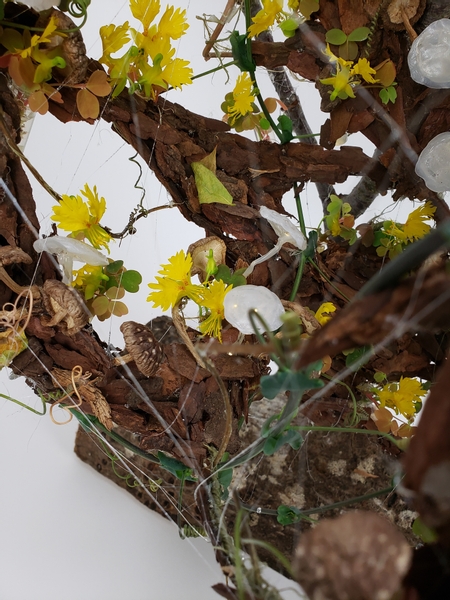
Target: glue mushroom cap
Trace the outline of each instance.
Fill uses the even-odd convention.
[[[209,251],[212,250],[214,260],[217,265],[224,264],[226,255],[226,246],[223,240],[216,236],[210,236],[197,241],[188,247],[188,253],[191,254],[193,262],[191,273],[193,275],[199,274],[203,283],[206,277],[206,271]]]
[[[46,251],[51,254],[56,254],[63,269],[63,282],[67,284],[71,283],[72,279],[73,261],[76,260],[94,266],[105,266],[109,264],[109,259],[96,249],[81,241],[73,238],[60,236],[54,236],[36,240],[33,245],[36,252]]]
[[[224,314],[227,321],[238,330],[244,334],[253,334],[254,330],[249,315],[249,311],[253,309],[257,311],[265,320],[271,332],[281,327],[282,323],[281,317],[284,313],[284,308],[278,296],[263,286],[247,285],[243,285],[230,290],[225,297],[224,302]],[[260,321],[256,320],[257,329],[262,333],[265,329]]]
[[[156,339],[152,331],[144,325],[133,321],[126,321],[120,327],[125,343],[125,348],[141,373],[147,377],[155,375],[164,357],[164,353],[161,345]],[[124,360],[121,362],[128,362]]]
[[[307,246],[307,241],[302,233],[287,216],[281,214],[264,206],[260,208],[260,215],[267,220],[277,234],[281,241],[283,239],[283,243],[290,243],[296,246],[300,250],[305,250]]]

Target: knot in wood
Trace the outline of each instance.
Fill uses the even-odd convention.
[[[150,329],[144,325],[133,321],[126,321],[119,327],[123,335],[126,349],[139,370],[143,374],[148,377],[155,375],[163,359],[164,355],[162,346],[157,340]]]
[[[79,332],[89,321],[91,315],[78,292],[74,289],[57,280],[50,279],[45,281],[43,288],[43,299],[45,308],[50,316],[50,320],[44,320],[43,323],[48,327],[58,325],[63,333],[72,336]]]

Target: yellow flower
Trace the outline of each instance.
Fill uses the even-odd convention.
[[[393,222],[387,222],[390,224],[385,229],[385,233],[404,245],[408,242],[412,242],[425,236],[430,231],[430,225],[426,224],[424,221],[431,219],[436,209],[431,202],[426,202],[425,204],[419,207],[410,213],[404,225]]]
[[[371,67],[369,61],[365,58],[360,58],[355,66],[351,70],[352,74],[360,75],[366,82],[370,83],[374,83],[378,81],[378,79],[373,78],[372,74],[376,74],[376,70]]]
[[[102,63],[110,64],[110,56],[120,50],[124,45],[130,41],[129,30],[129,24],[127,20],[122,26],[116,26],[112,24],[103,26],[100,29],[100,35],[102,43],[103,52],[102,56],[98,61]]]
[[[161,18],[158,27],[158,33],[162,38],[168,37],[175,39],[179,39],[186,31],[189,27],[189,25],[186,21],[186,10],[182,10],[178,8],[175,10],[173,6],[168,6]]]
[[[52,35],[57,28],[57,25],[55,17],[51,17],[41,36],[33,35],[30,42],[30,46],[21,51],[20,55],[23,58],[30,56],[33,49],[40,44],[50,42]]]
[[[417,412],[415,404],[420,403],[427,392],[422,387],[421,382],[414,378],[401,377],[399,382],[389,383],[384,386],[381,391],[376,391],[382,407],[385,406],[394,410],[397,414],[401,414],[408,419],[411,419]]]
[[[77,270],[73,270],[74,279],[71,285],[83,292],[86,300],[88,300],[92,298],[99,288],[103,281],[108,281],[109,277],[103,272],[103,266],[94,266],[87,264]]]
[[[324,302],[315,313],[315,317],[320,324],[323,325],[331,319],[330,313],[337,311],[335,305],[331,302]]]
[[[283,0],[263,0],[263,7],[252,19],[253,23],[248,30],[248,37],[255,37],[273,25],[278,15],[283,9]]]
[[[320,80],[321,83],[325,85],[330,85],[334,88],[330,96],[330,100],[333,101],[338,97],[342,99],[345,99],[349,97],[354,98],[356,97],[350,84],[352,81],[352,74],[349,67],[342,67],[339,61],[336,64],[336,74],[332,77]]]
[[[190,254],[185,255],[184,251],[182,250],[169,259],[169,263],[161,266],[161,270],[157,272],[163,277],[156,277],[157,284],[148,284],[149,288],[155,290],[149,294],[147,301],[152,301],[154,307],[161,307],[164,312],[174,306],[183,298],[187,297],[198,303],[200,294],[203,290],[202,286],[192,284],[190,274],[192,267],[192,258]]]
[[[99,198],[96,186],[91,190],[86,183],[84,190],[80,192],[87,198],[88,202],[84,201],[80,196],[73,196],[63,195],[60,204],[52,207],[53,211],[52,220],[58,223],[58,228],[67,231],[72,232],[73,237],[80,237],[81,235],[89,240],[92,245],[96,248],[105,247],[109,253],[109,246],[110,236],[99,224],[106,208],[106,202],[104,198]]]
[[[430,231],[430,226],[423,222],[432,218],[435,212],[436,208],[432,203],[428,201],[423,205],[414,210],[408,217],[403,229],[405,234],[409,241],[417,240],[425,236]]]
[[[130,0],[130,8],[132,13],[134,17],[142,23],[144,30],[144,35],[148,30],[150,25],[160,10],[160,0]]]
[[[244,116],[253,111],[252,104],[256,97],[251,93],[253,89],[253,82],[247,72],[239,74],[233,93],[234,105],[228,108],[228,113],[233,121],[240,116]]]
[[[205,335],[209,335],[217,338],[220,342],[222,341],[221,332],[222,322],[224,318],[224,299],[227,293],[232,289],[232,285],[227,285],[222,281],[214,280],[209,286],[204,288],[199,304],[208,309],[209,313],[206,319],[201,322],[199,326],[200,331]]]
[[[179,58],[176,58],[166,66],[165,66],[162,72],[161,77],[166,83],[174,88],[178,88],[185,84],[191,84],[192,82],[193,70],[188,66],[190,62]]]

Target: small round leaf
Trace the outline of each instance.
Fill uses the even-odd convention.
[[[335,28],[334,29],[330,29],[326,34],[325,39],[327,43],[334,45],[339,45],[337,46],[344,44],[347,40],[347,36],[342,30]]]
[[[138,292],[139,286],[142,282],[142,276],[138,271],[134,270],[128,270],[123,273],[121,280],[121,285],[127,292],[134,293]]]

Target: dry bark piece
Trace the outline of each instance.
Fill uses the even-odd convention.
[[[86,48],[80,31],[72,31],[64,36],[54,35],[51,40],[46,46],[46,48],[61,47],[63,56],[66,62],[66,67],[62,69],[58,68],[53,70],[59,75],[58,80],[64,79],[74,85],[85,81],[89,61],[86,55]],[[53,9],[50,15],[46,15],[45,21],[45,25],[42,18],[37,21],[37,27],[46,26],[50,18],[54,19],[57,25],[58,30],[63,31],[76,28],[75,23],[65,14],[57,9]]]
[[[148,378],[155,375],[164,357],[164,353],[161,344],[158,342],[150,329],[144,325],[133,321],[127,321],[120,326],[120,330],[123,334],[125,345],[128,355],[117,357],[116,364],[123,364],[132,361],[134,361],[139,371]]]
[[[300,584],[312,600],[347,600],[351,598],[362,600],[386,600],[399,590],[403,576],[406,574],[411,560],[412,550],[402,534],[386,519],[378,514],[367,511],[353,511],[334,519],[323,520],[314,528],[303,534],[297,547],[294,562],[294,569]]]
[[[58,325],[63,333],[72,336],[76,334],[88,323],[91,316],[79,293],[74,289],[57,280],[50,279],[44,282],[43,289],[43,300],[46,311],[52,316],[49,320],[44,318],[40,321],[49,328]]]
[[[212,256],[217,266],[225,263],[226,251],[226,245],[223,240],[222,240],[216,236],[210,236],[197,241],[188,247],[188,253],[192,255],[193,265],[191,272],[192,275],[200,275],[201,282],[205,281],[207,274],[208,255],[212,249]]]
[[[19,286],[8,274],[4,268],[7,265],[23,263],[27,264],[31,264],[32,260],[28,254],[27,254],[20,248],[19,248],[8,245],[0,247],[0,280],[13,291],[18,294],[19,294],[31,288]],[[39,296],[39,293],[34,285],[33,295]]]

